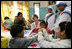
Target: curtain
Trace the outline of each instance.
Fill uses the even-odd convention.
[[[4,23],[4,19],[7,15],[13,22],[15,17],[14,15],[14,12],[13,1],[1,1],[1,19],[2,23]]]
[[[27,1],[1,1],[1,23],[4,23],[4,17],[8,16],[14,23],[15,15],[16,17],[18,12],[22,12],[23,13],[23,17],[24,17],[26,21],[30,20],[29,11],[29,2]]]
[[[18,12],[22,12],[23,13],[23,17],[24,17],[26,21],[30,20],[29,11],[29,2],[27,1],[20,1],[22,2],[18,1],[17,3],[18,9],[17,7],[18,11]]]

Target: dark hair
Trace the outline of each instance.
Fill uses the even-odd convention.
[[[18,16],[23,13],[20,12],[19,11],[17,16]]]
[[[10,18],[6,16],[4,19],[5,20]]]
[[[19,34],[17,33],[21,33],[24,28],[22,27],[24,26],[18,25],[13,25],[12,27],[11,25],[10,35],[11,33],[12,37],[15,37]]]
[[[65,30],[66,36],[68,39],[71,39],[71,23],[69,22],[63,22],[59,24],[61,33],[63,30]]]
[[[52,11],[52,9],[50,8],[47,9]]]
[[[33,20],[35,16],[37,19],[38,17],[35,13],[33,16]]]
[[[45,29],[46,28],[48,24],[43,20],[39,23],[41,24],[39,25],[44,24],[46,25]]]

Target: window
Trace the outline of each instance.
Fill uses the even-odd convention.
[[[15,1],[13,2],[14,6],[15,15],[16,17],[18,12],[17,5],[17,1]]]
[[[34,3],[34,8],[35,14],[37,14],[39,19],[40,19],[39,15],[39,11],[40,3]]]

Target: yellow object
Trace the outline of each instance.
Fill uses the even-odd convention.
[[[1,48],[8,48],[8,44],[10,39],[8,38],[1,38]]]
[[[29,11],[29,2],[27,1],[1,1],[1,20],[4,24],[4,17],[8,16],[13,22],[15,18],[15,15],[16,17],[18,12],[22,12],[23,13],[23,17],[24,17],[26,21],[30,20]]]

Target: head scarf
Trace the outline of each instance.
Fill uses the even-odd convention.
[[[71,15],[71,1],[57,1],[56,4],[56,6],[66,6],[66,7],[63,12],[65,12],[65,11],[70,13]]]
[[[67,4],[63,1],[57,1],[56,6],[67,6]]]
[[[52,12],[55,13],[54,9],[50,6],[49,5],[48,9],[52,9]]]

